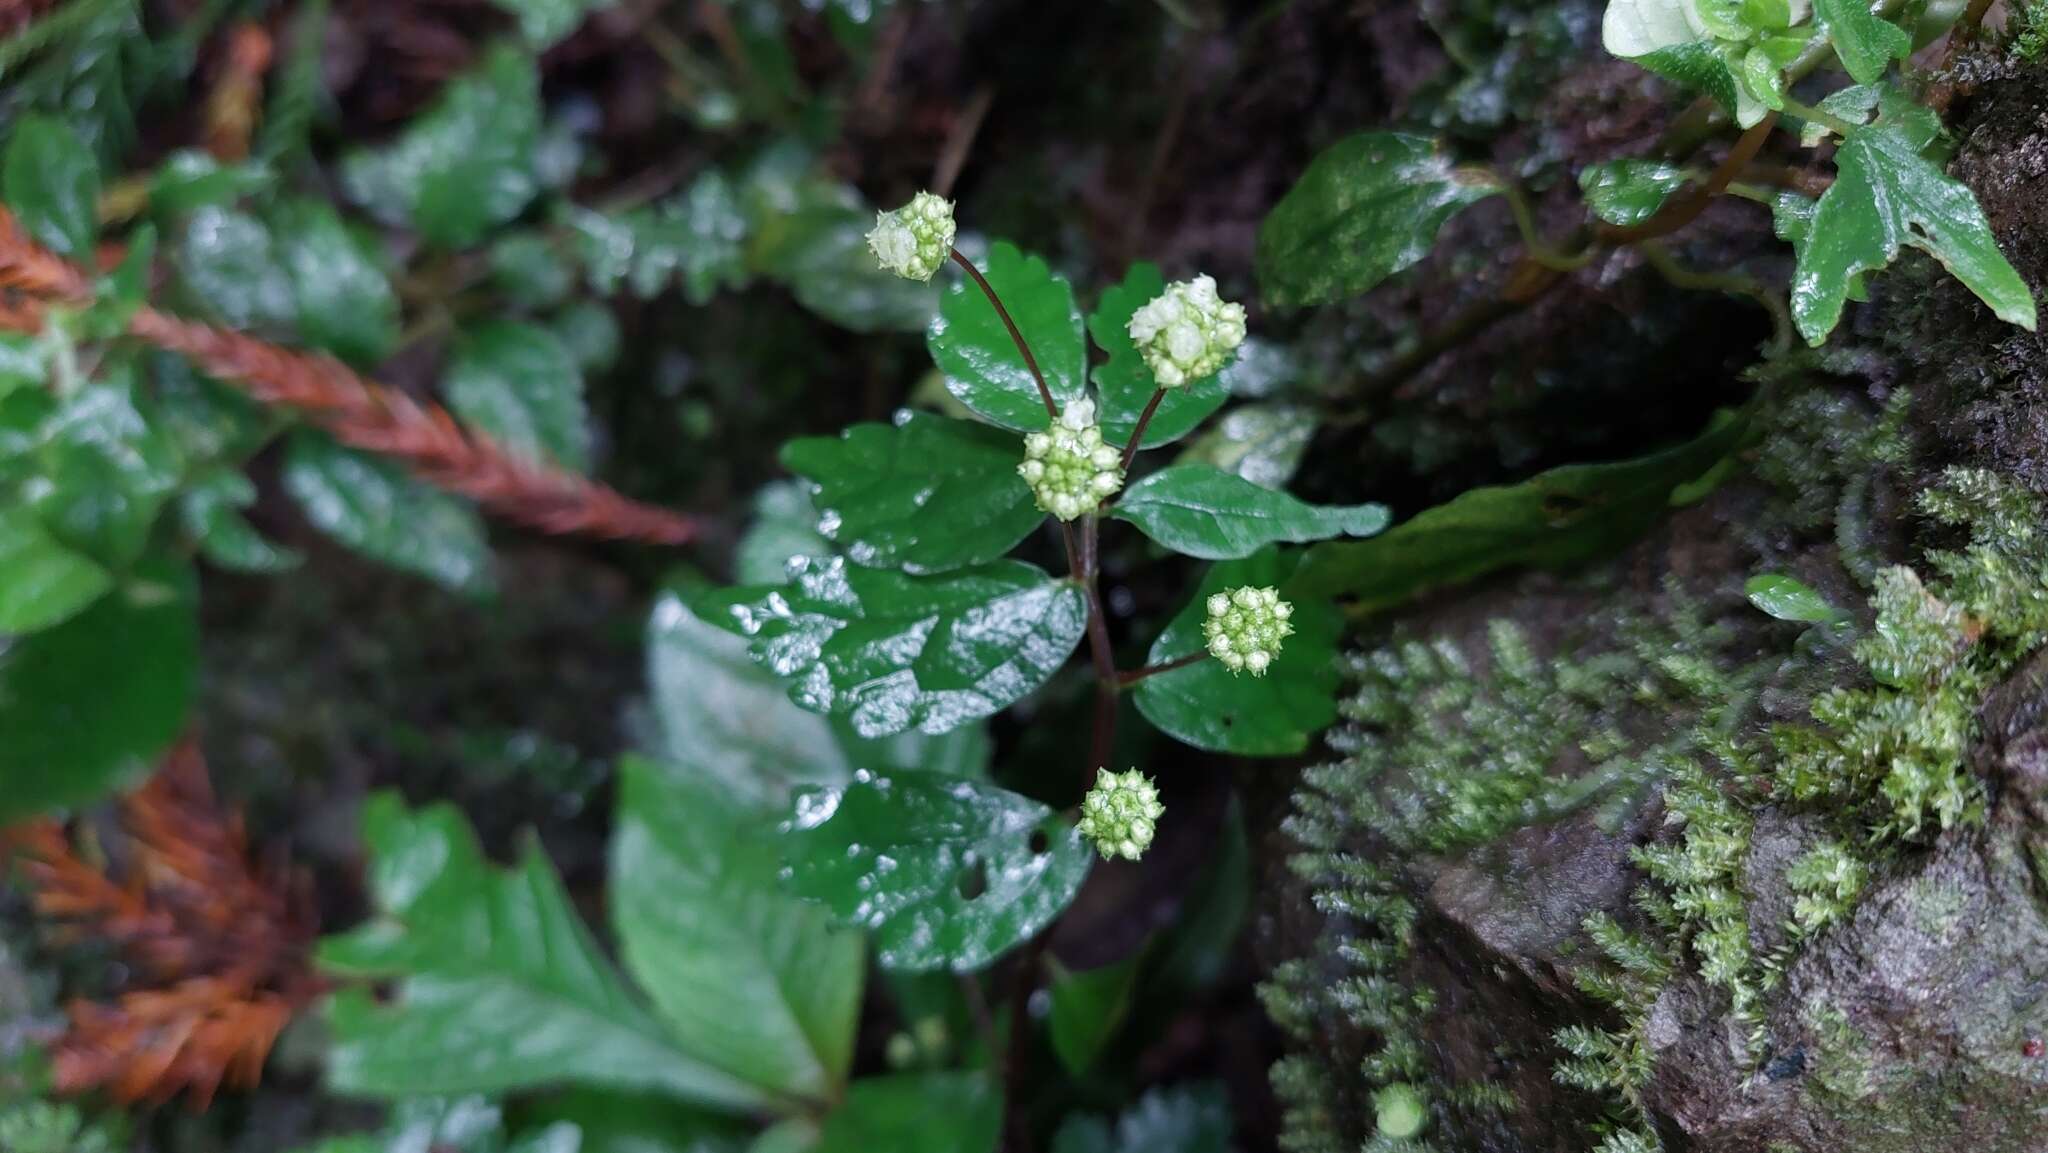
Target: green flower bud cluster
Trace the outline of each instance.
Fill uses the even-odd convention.
[[[1094,843],[1102,857],[1137,860],[1153,840],[1157,822],[1164,810],[1153,783],[1135,769],[1120,775],[1099,768],[1097,781],[1083,800],[1078,830]]]
[[[1262,677],[1281,650],[1284,638],[1292,634],[1290,603],[1280,599],[1275,589],[1245,586],[1210,596],[1205,604],[1207,615],[1203,628],[1209,653],[1234,674],[1244,670]]]
[[[1227,365],[1247,335],[1245,308],[1220,299],[1214,279],[1203,274],[1190,281],[1175,283],[1132,315],[1127,330],[1161,389],[1175,387],[1209,377]]]
[[[927,282],[947,260],[957,233],[952,203],[928,192],[920,192],[905,206],[892,211],[878,213],[875,226],[867,235],[867,242],[882,268],[906,279]]]
[[[1104,442],[1099,426],[1095,422],[1095,405],[1085,398],[1070,402],[1046,432],[1028,434],[1025,438],[1026,457],[1017,470],[1031,488],[1039,508],[1066,522],[1096,510],[1103,500],[1123,487],[1121,453]]]

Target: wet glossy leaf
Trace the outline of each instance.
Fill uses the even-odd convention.
[[[1200,1083],[1150,1090],[1112,1126],[1105,1119],[1083,1115],[1071,1115],[1056,1134],[1050,1153],[1233,1153],[1232,1135],[1234,1124],[1226,1091],[1218,1084]]]
[[[1626,59],[1633,59],[1653,52],[1694,42],[1707,35],[1688,15],[1685,0],[1608,0],[1603,16],[1602,29],[1603,48],[1611,54]]]
[[[1813,9],[1816,21],[1828,37],[1845,69],[1859,84],[1874,84],[1882,77],[1893,59],[1903,60],[1912,52],[1912,40],[1905,30],[1874,14],[1867,0],[1814,0]]]
[[[241,473],[225,472],[208,476],[190,486],[179,498],[179,512],[187,533],[199,545],[201,554],[209,563],[232,572],[275,573],[295,568],[303,560],[298,553],[265,540],[239,511],[255,504],[256,487]]]
[[[93,384],[62,402],[37,429],[34,461],[38,479],[25,489],[24,500],[55,538],[109,567],[119,571],[142,553],[159,513],[178,485],[182,465],[175,448],[133,405],[128,387],[111,382]]]
[[[993,743],[986,724],[965,725],[934,736],[913,731],[870,739],[857,736],[846,719],[840,716],[831,722],[850,763],[879,775],[922,774],[985,781],[993,755]]]
[[[149,188],[149,211],[160,218],[175,217],[205,206],[226,206],[268,188],[274,178],[272,173],[261,163],[232,164],[224,165],[208,153],[193,149],[184,149],[170,154],[151,176]]]
[[[588,420],[581,370],[574,357],[554,334],[536,325],[493,319],[462,333],[442,385],[449,407],[466,422],[522,457],[581,470],[588,466],[589,446]]]
[[[341,169],[343,182],[350,196],[387,224],[413,226],[429,243],[458,248],[476,244],[491,228],[517,217],[539,191],[534,159],[542,125],[538,73],[532,56],[517,46],[502,44],[488,49],[477,65],[451,82],[436,102],[389,145],[349,156]]]
[[[828,554],[830,544],[817,531],[818,514],[809,493],[810,485],[797,481],[777,481],[768,483],[755,495],[753,520],[739,542],[734,563],[736,580],[742,584],[771,585],[785,582],[789,560],[796,557]]]
[[[880,1077],[858,1081],[850,1088],[846,1101],[823,1121],[813,1153],[994,1153],[1002,1126],[1002,1095],[985,1073],[949,1072]]]
[[[1128,324],[1135,311],[1165,291],[1165,280],[1156,265],[1143,263],[1132,266],[1121,283],[1105,290],[1087,322],[1090,335],[1109,358],[1093,371],[1098,394],[1098,417],[1106,441],[1119,446],[1127,445],[1143,410],[1157,389],[1155,380],[1128,332]],[[1147,427],[1142,448],[1152,448],[1178,440],[1194,430],[1229,398],[1222,373],[1168,390]]]
[[[1763,109],[1752,100],[1738,82],[1727,61],[1710,41],[1697,40],[1660,49],[1633,58],[1635,63],[1688,89],[1709,96],[1730,113],[1736,115],[1747,126],[1762,116]]]
[[[729,180],[715,169],[699,177],[688,190],[656,207],[609,215],[579,208],[565,213],[578,257],[594,290],[609,295],[622,283],[641,299],[651,298],[673,282],[680,282],[685,298],[693,304],[705,304],[721,289],[743,287],[751,277],[744,249],[751,225]]]
[[[1848,620],[1848,614],[1831,603],[1818,592],[1802,582],[1781,574],[1761,574],[1749,579],[1745,585],[1745,595],[1755,607],[1776,619],[1804,623],[1833,624]]]
[[[1079,587],[1021,562],[1000,562],[925,578],[850,565],[842,558],[811,558],[793,565],[795,587],[710,590],[690,598],[698,616],[752,639],[751,655],[790,684],[791,697],[812,711],[846,715],[860,737],[882,737],[912,728],[935,734],[996,713],[1041,685],[1073,652],[1086,625],[1086,599]]]
[[[1589,208],[1598,219],[1619,227],[1631,227],[1647,221],[1661,209],[1672,193],[1685,184],[1687,178],[1681,169],[1660,162],[1636,159],[1622,159],[1588,166],[1580,170],[1578,182]]]
[[[376,917],[354,931],[322,941],[320,962],[334,973],[391,982],[395,995],[381,1003],[366,986],[350,986],[330,1002],[328,1080],[339,1092],[390,1098],[428,1094],[495,1093],[546,1086],[576,1085],[662,1093],[718,1107],[748,1109],[768,1105],[770,1094],[683,1051],[630,993],[578,918],[539,845],[530,843],[516,866],[499,870],[486,862],[464,817],[445,803],[415,811],[389,793],[370,798],[363,815]]]
[[[1668,511],[1674,489],[1707,473],[1740,444],[1748,427],[1747,416],[1720,412],[1694,441],[1624,462],[1561,466],[1514,485],[1477,488],[1422,513],[1369,541],[1329,542],[1312,547],[1293,588],[1307,596],[1344,596],[1366,611],[1398,605],[1429,589],[1455,584],[1510,567],[1566,568],[1603,555],[1634,539]]]
[[[328,203],[299,199],[286,201],[274,207],[269,217],[277,243],[277,257],[291,285],[297,336],[301,342],[359,365],[377,364],[395,348],[399,334],[399,305],[373,243],[350,228]]]
[[[1287,756],[1305,750],[1312,738],[1336,718],[1335,642],[1341,627],[1337,613],[1327,602],[1294,594],[1288,585],[1300,555],[1269,548],[1244,559],[1218,563],[1208,570],[1187,605],[1174,617],[1150,650],[1147,664],[1163,664],[1203,650],[1204,601],[1210,594],[1241,585],[1276,586],[1292,599],[1294,632],[1266,676],[1232,675],[1223,665],[1208,659],[1140,681],[1134,695],[1137,708],[1156,727],[1186,744],[1209,750],[1257,756]]]
[[[1157,472],[1128,487],[1111,512],[1114,517],[1137,525],[1150,539],[1185,555],[1206,559],[1228,559],[1248,556],[1264,546],[1278,542],[1307,542],[1339,536],[1367,537],[1384,530],[1391,516],[1383,505],[1315,506],[1204,464],[1179,464]]]
[[[780,810],[797,784],[837,784],[849,779],[854,767],[841,751],[827,720],[794,705],[783,682],[748,657],[746,641],[695,617],[676,591],[667,591],[656,602],[648,630],[648,667],[657,756],[666,761],[687,766],[719,782],[729,794],[760,810]]]
[[[1054,961],[1050,987],[1051,1005],[1047,1023],[1053,1049],[1067,1072],[1077,1077],[1085,1075],[1114,1036],[1128,1014],[1143,955],[1142,950],[1117,963],[1081,972],[1069,971]]]
[[[112,578],[103,567],[54,539],[29,508],[0,509],[0,636],[26,634],[54,626],[84,610],[112,587]]]
[[[835,1097],[848,1070],[866,968],[861,934],[834,928],[824,911],[791,897],[779,884],[779,860],[771,820],[754,817],[697,767],[686,762],[671,768],[629,757],[623,764],[620,815],[611,850],[613,920],[626,965],[647,992],[680,1049],[778,1095],[822,1101]]]
[[[456,590],[480,592],[492,587],[490,555],[483,525],[470,506],[414,480],[386,461],[342,447],[323,435],[303,431],[292,438],[283,474],[284,487],[297,500],[309,522],[342,543],[373,558]]]
[[[967,407],[994,424],[1017,430],[1043,430],[1049,419],[1034,379],[1002,320],[981,290],[960,270],[949,268],[941,273],[951,279],[926,337],[932,358],[945,375],[948,390]],[[1053,274],[1040,257],[1024,254],[1008,242],[997,242],[977,265],[1003,302],[1035,359],[1056,402],[1062,406],[1081,395],[1086,385],[1087,349],[1081,316],[1067,281]]]
[[[789,442],[780,454],[784,467],[813,481],[824,534],[854,563],[871,567],[898,568],[911,573],[932,573],[995,560],[1005,555],[1046,519],[1016,468],[1024,453],[1018,436],[979,424],[906,411],[895,424],[856,424],[836,438],[810,438]]]
[[[1281,309],[1331,302],[1366,292],[1390,275],[1412,266],[1428,252],[1445,220],[1500,190],[1489,174],[1455,168],[1429,137],[1393,132],[1371,132],[1349,137],[1324,150],[1260,225],[1257,248],[1258,277],[1268,302]]]
[[[1309,407],[1284,404],[1253,404],[1236,408],[1224,414],[1209,430],[1188,446],[1181,459],[1185,463],[1206,463],[1266,488],[1281,489],[1293,478],[1316,428],[1316,415]]]
[[[1094,853],[1081,836],[1046,805],[991,786],[927,776],[877,777],[864,773],[842,788],[812,790],[799,794],[782,848],[791,890],[826,907],[843,922],[870,930],[880,964],[889,969],[974,971],[986,965],[1054,920],[1072,899],[1088,871]]]
[[[298,313],[296,287],[283,265],[271,229],[254,215],[233,208],[208,206],[197,209],[186,218],[171,255],[177,278],[175,287],[181,299],[207,317],[230,327],[288,335],[296,324]]]
[[[4,154],[0,156],[0,194],[30,235],[57,254],[77,258],[91,256],[98,225],[99,166],[89,145],[62,120],[38,112],[21,117],[13,126]]]
[[[189,569],[163,562],[144,562],[124,585],[59,625],[0,645],[0,781],[0,826],[58,807],[81,805],[114,788],[141,779],[184,730],[197,679],[198,649],[196,586]]]
[[[1796,245],[1798,259],[1791,292],[1795,321],[1810,344],[1819,345],[1835,327],[1855,277],[1888,266],[1906,244],[1929,252],[1991,308],[1999,318],[2032,331],[2037,313],[2030,289],[2003,256],[1972,191],[1921,154],[1940,131],[1932,112],[1916,109],[1883,118],[1876,124],[1856,129],[1840,145],[1836,154],[1837,178],[1818,200],[1804,244]]]
[[[0,333],[0,398],[16,390],[41,387],[49,374],[49,345],[38,337],[21,333]]]

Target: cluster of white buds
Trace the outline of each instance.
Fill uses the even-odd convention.
[[[1224,368],[1247,336],[1246,311],[1241,305],[1220,300],[1214,278],[1203,274],[1190,281],[1177,282],[1133,313],[1127,332],[1140,351],[1160,388],[1170,388],[1205,379]]]
[[[919,192],[907,205],[892,211],[878,212],[875,226],[867,235],[868,245],[883,269],[910,280],[927,281],[943,266],[951,251],[956,232],[952,203],[928,192]]]
[[[1207,618],[1202,626],[1209,653],[1234,675],[1243,670],[1262,677],[1281,650],[1284,639],[1292,633],[1290,603],[1280,599],[1275,589],[1245,586],[1209,596],[1206,603]]]
[[[1165,809],[1151,780],[1135,769],[1120,775],[1099,767],[1097,781],[1084,798],[1077,829],[1093,842],[1102,857],[1137,860],[1153,840],[1157,822]]]
[[[1096,421],[1093,401],[1081,397],[1068,403],[1046,432],[1028,434],[1024,437],[1026,458],[1017,469],[1032,490],[1039,508],[1063,521],[1070,521],[1097,509],[1102,501],[1122,488],[1123,476],[1120,451],[1105,443]]]

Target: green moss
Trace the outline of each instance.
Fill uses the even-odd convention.
[[[2015,22],[2016,31],[2011,48],[2014,55],[2021,60],[2031,62],[2039,60],[2048,54],[2048,0],[2031,0],[2024,8]]]

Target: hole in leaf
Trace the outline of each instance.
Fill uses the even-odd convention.
[[[961,872],[957,880],[957,889],[962,898],[970,901],[978,898],[987,892],[989,885],[986,865],[978,859],[970,862]]]
[[[1031,834],[1027,844],[1032,854],[1042,854],[1048,851],[1050,844],[1050,838],[1044,829],[1035,829]]]

